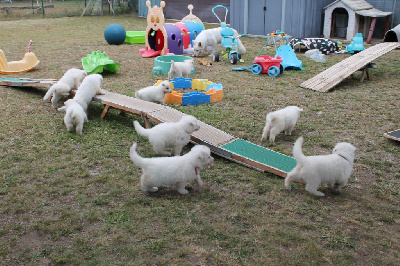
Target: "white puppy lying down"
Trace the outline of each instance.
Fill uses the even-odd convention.
[[[103,78],[100,74],[91,74],[87,76],[86,76],[79,87],[73,99],[74,99],[81,105],[85,112],[87,112],[87,110],[88,106],[93,99],[93,97],[97,94],[104,94],[107,92],[103,90],[102,91],[101,86]]]
[[[80,85],[83,79],[86,77],[87,73],[83,70],[78,69],[74,68],[71,68],[66,72],[56,84],[52,85],[48,91],[46,93],[43,99],[47,100],[52,96],[51,102],[52,102],[52,107],[57,108],[57,104],[60,99],[64,96],[69,96],[70,91],[73,89],[77,89]]]
[[[187,59],[182,62],[173,62],[175,61],[171,60],[171,66],[168,75],[168,79],[170,79],[174,76],[179,77],[183,77],[188,78],[194,66],[194,63],[192,59]]]
[[[296,106],[289,106],[282,109],[272,112],[268,113],[266,117],[266,124],[263,130],[261,141],[263,141],[267,138],[268,132],[270,135],[270,140],[273,144],[276,136],[283,131],[285,131],[285,135],[290,135],[294,128],[299,118],[300,112],[304,110]]]
[[[64,102],[64,106],[60,108],[58,108],[58,111],[66,111],[66,113],[64,117],[64,122],[67,128],[68,132],[72,132],[74,125],[76,128],[76,134],[81,135],[82,135],[82,133],[84,122],[87,122],[88,120],[87,116],[81,105],[75,100],[74,99],[70,99]]]
[[[164,81],[159,84],[154,86],[150,86],[139,90],[135,92],[135,97],[142,100],[146,101],[164,103],[164,98],[166,93],[170,93],[171,91],[170,86],[170,82],[166,81]]]
[[[221,43],[222,38],[221,31],[221,27],[210,29],[209,29],[201,31],[200,33],[193,42],[193,44],[194,56],[197,57],[204,53],[208,45],[212,47],[212,53],[216,53],[218,49],[218,44]],[[240,40],[241,39],[237,39],[238,43],[238,45],[237,49],[240,54],[244,54],[246,52],[246,48],[245,48]],[[238,36],[239,35],[235,29],[234,32],[234,37]]]
[[[305,190],[317,196],[324,196],[324,193],[318,191],[319,184],[327,184],[330,189],[337,189],[346,185],[353,169],[353,164],[356,148],[349,143],[338,143],[334,148],[332,154],[328,155],[312,156],[305,156],[302,151],[303,137],[299,137],[295,142],[293,150],[293,155],[297,162],[297,166],[290,172],[288,174],[285,180],[285,186],[287,190],[291,191],[291,182],[296,180],[303,179],[306,183]]]
[[[154,151],[159,155],[165,156],[169,156],[172,154],[165,149],[169,148],[173,148],[173,154],[176,156],[181,154],[183,147],[189,143],[191,134],[200,128],[198,124],[198,120],[194,117],[189,115],[185,115],[177,122],[165,122],[157,125],[149,129],[146,129],[141,126],[138,121],[134,121],[134,127],[138,134],[149,139],[149,141],[152,146]]]
[[[184,187],[191,181],[195,180],[200,188],[203,184],[200,175],[200,170],[213,163],[213,157],[211,157],[210,149],[206,146],[202,145],[197,145],[192,148],[190,152],[182,156],[150,158],[142,158],[136,151],[137,145],[135,142],[130,149],[130,157],[133,162],[142,169],[141,183],[142,191],[147,192],[154,192],[158,191],[158,187],[163,185],[167,186],[176,185],[178,186],[178,192],[181,194],[186,194],[189,192]]]

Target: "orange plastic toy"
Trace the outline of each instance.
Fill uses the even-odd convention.
[[[27,52],[22,60],[18,61],[7,62],[7,60],[2,50],[0,48],[0,74],[10,74],[26,72],[32,69],[39,64],[40,61],[38,59],[34,53],[30,51],[33,42],[32,39],[29,43],[28,48],[28,52]]]

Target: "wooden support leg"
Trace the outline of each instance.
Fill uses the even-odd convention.
[[[110,106],[109,105],[105,105],[105,106],[102,113],[100,117],[100,119],[104,119],[104,118],[107,113]]]
[[[366,68],[363,68],[361,77],[360,82],[363,82],[366,76],[368,80],[369,78],[369,72],[368,67],[364,67]]]
[[[141,112],[141,116],[145,124],[145,128],[151,128],[151,126],[149,121],[146,115],[144,114],[146,113]]]

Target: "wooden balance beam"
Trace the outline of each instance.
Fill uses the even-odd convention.
[[[363,72],[361,80],[362,82],[366,76],[368,79],[370,76],[368,68],[372,67],[371,62],[377,58],[383,55],[400,46],[400,43],[396,42],[384,42],[371,47],[351,56],[344,60],[327,69],[319,74],[308,80],[300,84],[301,87],[321,92],[327,92],[343,80],[351,75],[356,71],[360,70]]]
[[[200,129],[191,135],[191,141],[192,143],[205,145],[209,147],[212,153],[240,164],[262,172],[269,172],[281,177],[286,177],[288,173],[297,165],[295,159],[291,157],[238,138],[203,122],[199,121]],[[175,109],[168,106],[145,101],[124,95],[107,91],[105,95],[96,95],[92,100],[105,105],[100,119],[104,119],[109,109],[112,108],[122,112],[141,116],[147,128],[151,126],[149,120],[159,123],[179,121],[185,114]],[[0,85],[13,86],[19,87],[24,86],[41,86],[49,87],[57,81],[53,80],[12,79],[11,79],[0,79]]]

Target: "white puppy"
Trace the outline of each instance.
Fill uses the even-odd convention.
[[[197,145],[192,148],[190,152],[182,156],[150,158],[143,158],[136,153],[137,143],[134,143],[130,149],[130,158],[136,165],[142,168],[141,185],[143,192],[154,192],[158,191],[158,187],[163,185],[167,186],[176,185],[178,186],[178,192],[181,194],[185,194],[190,193],[184,188],[188,183],[195,180],[200,188],[203,184],[200,175],[200,170],[213,163],[213,157],[211,157],[210,149],[206,146],[202,145]]]
[[[324,193],[318,191],[319,184],[327,184],[330,189],[337,189],[346,185],[353,169],[353,164],[356,148],[349,143],[338,143],[334,148],[332,154],[328,155],[312,156],[305,156],[302,151],[303,137],[299,137],[295,142],[293,150],[293,155],[297,162],[297,166],[290,172],[288,174],[285,180],[285,186],[287,190],[291,191],[291,182],[296,180],[303,179],[306,183],[305,190],[317,196],[324,196]]]
[[[216,53],[218,48],[218,44],[221,43],[222,38],[221,31],[221,27],[210,29],[209,29],[201,31],[200,33],[193,42],[193,44],[194,56],[197,57],[201,55],[206,50],[207,46],[211,46],[212,48],[212,53]],[[239,38],[238,40],[237,38],[238,44],[238,45],[237,49],[240,54],[245,54],[246,50]],[[235,29],[234,32],[234,37],[238,36],[239,35]]]
[[[52,85],[45,95],[43,99],[47,100],[52,96],[51,102],[52,102],[52,107],[57,108],[57,104],[60,99],[64,96],[69,96],[70,91],[79,87],[83,79],[86,77],[87,73],[83,70],[78,69],[74,68],[71,68],[66,72],[56,84]]]
[[[192,59],[188,59],[181,62],[173,62],[175,61],[171,60],[171,66],[168,75],[168,79],[171,79],[174,75],[177,77],[183,77],[188,78],[194,67],[194,63]]]
[[[190,140],[190,135],[195,131],[199,129],[198,120],[194,117],[189,115],[185,115],[177,122],[167,122],[159,124],[149,129],[146,129],[141,126],[138,121],[134,121],[134,126],[137,133],[144,137],[147,137],[155,152],[159,155],[165,156],[169,156],[172,154],[166,150],[166,148],[173,148],[173,153],[175,156],[180,155],[184,146],[188,144]]]
[[[68,132],[72,132],[74,125],[76,128],[76,134],[81,135],[82,135],[82,133],[84,122],[88,121],[87,115],[82,107],[77,101],[73,99],[70,99],[64,102],[64,106],[60,108],[58,108],[58,111],[66,111],[66,113],[64,117],[64,122],[67,128]]]
[[[93,97],[97,94],[104,94],[107,92],[103,90],[102,91],[101,86],[103,78],[100,74],[91,74],[87,76],[86,76],[79,87],[73,99],[74,99],[81,105],[85,112],[87,112],[87,110],[88,106],[93,99]]]
[[[268,113],[266,117],[266,124],[263,130],[261,141],[264,141],[267,137],[268,134],[270,134],[270,140],[273,144],[276,136],[283,131],[285,131],[285,135],[290,135],[293,130],[295,125],[300,117],[300,112],[304,110],[296,106],[289,106],[282,109],[272,112]]]
[[[154,86],[150,86],[139,90],[135,92],[135,97],[142,100],[146,101],[164,103],[164,98],[166,93],[171,93],[170,84],[170,82],[166,81],[164,81],[159,84]]]

